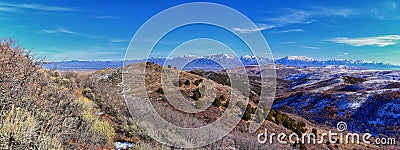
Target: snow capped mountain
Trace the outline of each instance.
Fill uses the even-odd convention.
[[[257,57],[255,56],[246,55],[241,57],[243,59],[255,59]]]
[[[178,68],[185,68],[185,70],[199,69],[206,70],[216,70],[221,69],[221,65],[225,69],[238,67],[243,66],[249,66],[261,64],[272,64],[272,60],[268,58],[247,55],[239,57],[229,54],[213,54],[211,55],[205,56],[185,55],[168,59],[164,58],[156,57],[152,57],[148,59],[137,60],[115,61],[76,61],[54,62],[47,63],[43,65],[46,68],[53,68],[54,64],[56,64],[60,70],[67,70],[72,68],[75,70],[83,69],[88,70],[92,69],[92,70],[108,68],[117,68],[122,67],[122,64],[132,64],[142,62],[153,62],[157,64],[164,65],[171,65]],[[277,64],[281,64],[286,66],[307,67],[324,67],[328,66],[332,68],[336,66],[346,66],[352,68],[374,69],[379,70],[400,70],[400,66],[387,63],[378,62],[374,61],[358,60],[333,59],[331,60],[316,60],[316,59],[304,56],[288,56],[274,61]]]
[[[314,58],[310,58],[305,56],[287,56],[282,59],[297,61],[314,61],[315,59]]]
[[[247,55],[239,57],[236,56],[231,54],[214,54],[206,56],[199,57],[201,56],[186,55],[182,57],[177,57],[170,59],[166,60],[166,63],[173,66],[178,68],[182,68],[185,70],[218,70],[238,67],[243,66],[247,66],[261,64],[272,64],[272,61],[270,59],[266,58],[259,57]]]
[[[199,58],[198,56],[194,55],[186,54],[186,55],[175,57],[176,58],[196,58],[194,59]]]
[[[213,60],[224,59],[234,59],[236,56],[229,54],[214,54],[206,56],[204,58]]]
[[[335,66],[344,66],[360,68],[369,69],[374,69],[383,70],[388,69],[386,70],[396,69],[400,69],[400,66],[387,63],[373,61],[359,60],[351,60],[341,59],[321,60],[316,60],[316,59],[303,56],[286,56],[286,57],[276,60],[275,63],[280,64],[286,65],[287,66],[308,67],[321,67],[334,65]]]

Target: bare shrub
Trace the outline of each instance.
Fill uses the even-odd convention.
[[[71,149],[104,147],[106,144],[100,143],[96,140],[96,134],[87,130],[94,124],[83,119],[81,111],[83,106],[76,102],[77,97],[73,94],[76,90],[77,85],[73,75],[68,75],[68,79],[58,72],[46,70],[40,66],[42,61],[37,59],[28,51],[22,48],[11,39],[5,40],[0,40],[0,118],[1,128],[0,149],[12,149],[16,148],[29,149],[60,149],[60,146]]]

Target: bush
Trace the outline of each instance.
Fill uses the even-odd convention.
[[[307,150],[306,146],[304,145],[306,144],[300,143],[300,145],[299,150]]]
[[[40,128],[38,122],[31,113],[19,107],[11,110],[8,114],[5,120],[1,120],[2,124],[2,128],[0,128],[0,149],[61,149],[62,143],[58,141],[56,137],[52,136],[48,136],[44,134],[40,136],[37,131],[41,129]]]
[[[218,98],[222,101],[225,101],[226,99],[224,95],[222,95]]]
[[[96,119],[93,123],[91,127],[90,126],[90,131],[96,132],[96,133],[100,135],[95,139],[109,145],[113,142],[115,134],[114,128],[106,121],[102,121],[98,119]]]
[[[318,129],[314,128],[313,127],[312,132],[315,136],[315,139],[318,139],[317,135],[318,137],[318,133],[317,130]]]
[[[246,110],[243,116],[242,115],[242,120],[249,121],[251,118],[251,114],[247,111]]]
[[[4,40],[0,39],[0,78],[0,106],[4,106],[3,110],[4,109],[10,109],[11,104],[23,105],[20,100],[24,97],[32,96],[36,96],[35,92],[39,89],[45,84],[43,80],[43,73],[38,71],[41,69],[40,66],[41,61],[36,60],[30,53],[30,52],[25,50],[18,45],[12,40]]]
[[[282,124],[282,119],[280,115],[279,115],[275,117],[275,123],[278,125]]]
[[[192,98],[196,101],[198,101],[200,98],[201,97],[200,92],[196,91],[193,93],[193,94]]]
[[[219,98],[215,98],[213,103],[211,104],[216,107],[220,107],[221,105],[221,100]]]
[[[223,107],[228,108],[229,106],[229,101],[227,101],[223,106]]]
[[[247,121],[251,119],[251,114],[254,114],[255,112],[255,108],[253,109],[249,103],[246,108],[245,112],[242,118],[243,120]],[[243,105],[242,103],[241,105]]]
[[[250,92],[249,99],[250,101],[255,102],[255,98]]]
[[[190,85],[190,81],[188,80],[187,80],[183,83],[186,85]]]
[[[89,127],[88,129],[89,133],[93,134],[96,141],[96,143],[100,143],[102,145],[111,145],[113,141],[115,134],[114,128],[106,121],[102,121],[99,117],[94,114],[93,113],[94,105],[95,104],[90,101],[78,101],[81,105],[82,106],[81,115],[83,119],[83,120],[87,122]]]
[[[250,106],[252,105],[248,104],[246,108],[246,112],[247,110],[250,114],[254,114],[256,110],[257,109]]]
[[[91,123],[83,119],[82,106],[77,101],[78,97],[82,98],[82,92],[78,87],[73,75],[68,75],[67,79],[64,74],[54,71],[41,68],[41,61],[36,59],[28,52],[11,40],[0,40],[0,107],[0,120],[2,128],[0,130],[0,149],[79,149],[95,149],[95,147],[103,147],[105,145],[96,141],[97,135],[89,130]],[[85,96],[95,99],[102,99],[99,95],[93,94],[88,89]],[[2,118],[5,114],[8,118]]]
[[[197,101],[195,105],[196,110],[197,109],[201,109],[203,106],[203,102],[201,101]]]
[[[273,121],[273,118],[271,118],[275,115],[275,111],[274,110],[270,110],[270,112],[268,114],[266,119],[269,121]]]
[[[343,79],[345,83],[350,84],[356,84],[361,83],[367,81],[366,79],[362,78],[353,77],[349,76],[342,76],[341,78]]]
[[[155,91],[160,94],[164,94],[164,92],[163,88],[159,87],[161,88],[159,88]]]
[[[199,81],[201,80],[195,80],[194,85],[199,86],[201,82]]]

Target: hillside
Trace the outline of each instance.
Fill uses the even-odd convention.
[[[133,88],[135,91],[146,90],[153,106],[164,119],[178,126],[185,127],[200,127],[212,123],[220,117],[229,106],[229,91],[233,92],[237,96],[244,97],[234,89],[226,85],[220,84],[212,80],[190,73],[170,68],[165,68],[153,63],[140,63],[126,66],[129,72],[142,71],[138,68],[145,67],[147,87],[141,87]],[[92,92],[102,96],[102,99],[92,100],[99,105],[104,114],[108,115],[113,122],[116,129],[116,141],[128,141],[140,145],[150,145],[153,147],[165,147],[152,140],[142,132],[138,132],[141,121],[131,120],[127,107],[121,93],[124,85],[120,84],[122,80],[122,73],[123,69],[114,70],[108,69],[107,70],[99,71],[89,76],[87,86],[92,88]],[[301,131],[309,133],[314,128],[321,132],[324,131],[332,130],[332,127],[312,123],[297,115],[289,114],[277,111],[265,122],[259,130],[252,134],[248,133],[249,119],[255,115],[250,111],[256,109],[256,101],[250,103],[250,108],[243,109],[249,113],[249,118],[243,118],[232,132],[231,132],[221,140],[203,148],[220,148],[224,145],[232,148],[245,149],[285,148],[292,148],[294,145],[278,144],[275,140],[274,144],[259,144],[256,137],[258,133],[262,133],[265,128],[269,131],[278,133],[283,132],[289,134],[297,128],[306,129]],[[161,88],[161,82],[160,78],[161,72],[169,72],[180,72],[179,81],[174,86],[179,87],[180,91],[185,99],[192,105],[194,109],[201,109],[205,107],[204,111],[197,113],[186,113],[175,108],[166,98],[166,94],[170,89]],[[202,102],[201,97],[198,101],[193,97],[194,93],[203,85],[210,86],[216,86],[216,99],[211,103]],[[305,144],[307,145],[297,145],[298,148],[322,148],[326,147],[347,149],[373,147],[366,145],[321,144],[323,145]],[[292,124],[298,124],[302,121],[306,126],[288,126],[276,121],[276,117],[282,118],[286,118],[285,122]],[[202,103],[202,107],[197,107],[200,102]],[[225,145],[228,140],[231,144]],[[130,85],[130,87],[135,87],[135,85]],[[200,84],[196,85],[197,80]],[[190,81],[185,84],[186,80]]]
[[[333,126],[339,121],[347,121],[350,125],[350,130],[354,131],[363,132],[367,130],[374,134],[384,134],[388,136],[399,136],[398,128],[400,122],[396,119],[399,115],[397,108],[399,108],[398,101],[400,100],[399,91],[399,87],[400,71],[358,71],[346,68],[309,68],[307,69],[298,69],[302,73],[297,74],[293,74],[281,79],[290,81],[289,88],[290,92],[287,92],[276,99],[273,108],[300,115],[308,119],[323,124],[330,124]]]
[[[331,124],[322,124],[314,119],[318,114],[304,116],[302,111],[289,111],[290,104],[303,105],[294,101],[284,104],[292,95],[297,95],[310,85],[317,84],[321,87],[328,85],[313,81],[319,78],[305,75],[307,71],[321,74],[314,76],[327,78],[334,74],[323,74],[330,69],[315,70],[303,69],[294,67],[278,70],[278,77],[277,99],[273,110],[267,115],[256,113],[259,93],[260,78],[256,76],[260,70],[253,67],[247,68],[251,86],[248,92],[231,85],[226,75],[222,72],[193,71],[189,72],[167,67],[163,67],[154,63],[141,63],[129,65],[123,68],[101,70],[91,73],[58,72],[41,68],[40,61],[11,41],[3,41],[0,46],[2,55],[0,68],[1,74],[0,87],[1,117],[2,127],[0,131],[0,149],[110,149],[121,143],[128,142],[132,149],[178,149],[160,143],[149,137],[145,120],[139,120],[147,114],[138,114],[139,110],[129,109],[136,102],[126,101],[123,96],[148,97],[153,107],[163,119],[177,126],[188,128],[200,127],[216,122],[227,112],[238,118],[238,123],[229,134],[217,141],[198,149],[289,149],[293,148],[306,149],[338,148],[343,149],[373,149],[378,147],[373,145],[343,144],[334,143],[312,144],[280,144],[275,138],[272,144],[259,144],[256,136],[267,128],[268,132],[289,134],[294,133],[298,134],[316,132],[318,137],[329,130],[336,130]],[[369,87],[392,89],[392,93],[378,94],[371,99],[378,101],[365,102],[371,107],[363,107],[354,113],[364,114],[372,110],[385,119],[396,116],[398,94],[394,90],[399,88],[397,82],[397,72],[353,72],[367,79],[352,77],[347,70],[347,75],[338,76],[333,80],[337,80],[343,85],[352,85],[365,84]],[[267,119],[255,133],[248,133],[251,119],[259,120],[260,116]],[[367,81],[378,80],[376,77],[391,81],[390,83],[374,84]],[[161,76],[166,73],[172,73],[180,76],[165,76],[161,81]],[[372,89],[358,89],[352,92],[367,92]],[[166,132],[171,136],[180,136],[175,132]],[[232,79],[243,78],[238,72]],[[204,139],[209,138],[207,134],[199,134]],[[382,111],[394,113],[382,115]],[[336,90],[336,92],[346,92],[346,90]],[[137,109],[145,105],[135,105]],[[178,108],[187,108],[186,112]],[[398,122],[386,122],[387,125]],[[170,86],[165,81],[172,81]],[[182,98],[184,101],[173,101]],[[170,92],[179,92],[171,95]],[[375,108],[384,104],[384,107]],[[136,82],[126,82],[131,80]],[[144,80],[135,80],[139,78]]]
[[[94,149],[102,147],[113,147],[114,130],[106,118],[95,115],[97,105],[82,95],[79,85],[79,78],[72,73],[68,73],[62,74],[56,71],[49,71],[39,67],[40,61],[36,59],[27,51],[22,48],[12,40],[0,40],[0,53],[2,57],[0,59],[0,118],[1,125],[0,134],[0,149]]]

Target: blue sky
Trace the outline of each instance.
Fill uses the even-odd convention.
[[[338,1],[237,1],[233,2],[223,1],[208,1],[228,6],[237,10],[247,16],[256,24],[257,28],[239,26],[230,30],[239,35],[253,34],[260,30],[265,37],[275,58],[279,58],[289,55],[302,55],[319,59],[330,59],[334,58],[349,59],[362,59],[387,62],[400,65],[400,1]],[[25,47],[36,53],[38,57],[45,57],[49,61],[72,60],[123,60],[130,40],[143,23],[150,18],[160,12],[171,7],[194,1],[150,1],[146,2],[126,1],[92,1],[72,0],[64,1],[42,0],[31,1],[13,0],[2,0],[0,4],[0,37],[5,38],[12,37]],[[235,37],[225,36],[223,30],[213,29],[209,26],[194,25],[180,28],[165,36],[157,47],[154,56],[164,56],[177,46],[190,39],[202,37],[215,38],[234,49],[238,50],[240,55],[246,54]],[[186,48],[178,54],[207,55],[211,53],[216,53],[215,49],[220,49],[221,45],[207,43],[211,40],[195,43],[191,46],[182,46]],[[212,31],[212,35],[205,36]]]

